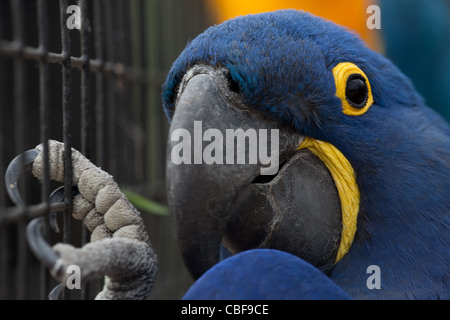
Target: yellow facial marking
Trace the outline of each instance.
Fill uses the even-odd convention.
[[[341,62],[332,69],[335,81],[336,89],[336,96],[339,97],[342,102],[343,113],[352,116],[359,116],[367,112],[374,101],[369,80],[363,71],[354,64],[349,62]],[[366,95],[365,99],[360,98],[362,103],[353,103],[351,95],[355,93],[355,87],[357,88],[358,83],[361,84],[361,89],[365,89]],[[363,88],[362,83],[366,83]],[[353,92],[350,90],[353,89]]]
[[[336,185],[341,202],[342,220],[342,227],[341,240],[335,262],[336,263],[347,253],[351,246],[356,232],[357,224],[357,218],[359,210],[360,200],[360,194],[353,168],[350,163],[338,149],[329,143],[306,137],[298,149],[308,149],[323,162],[330,172]]]

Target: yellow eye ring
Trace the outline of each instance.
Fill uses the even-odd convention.
[[[373,103],[373,97],[369,80],[363,71],[354,64],[349,62],[341,62],[332,69],[335,81],[336,89],[336,95],[342,102],[343,113],[352,116],[358,116],[366,113]]]

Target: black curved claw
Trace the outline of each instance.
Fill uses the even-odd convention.
[[[63,186],[56,189],[54,190],[50,196],[50,203],[63,202],[64,202],[65,197],[64,192],[64,186]],[[56,219],[56,212],[50,212],[50,218],[49,220],[50,226],[55,232],[59,233],[59,228],[58,223]],[[74,197],[78,194],[80,193],[80,192],[77,187],[73,186],[72,189],[72,197]]]
[[[50,203],[61,202],[65,201],[64,200],[64,188],[63,186],[58,188],[53,191],[49,198]],[[57,233],[61,232],[60,231],[56,217],[56,212],[51,211],[49,215],[49,222],[51,229]]]
[[[49,300],[59,300],[59,298],[61,294],[63,291],[64,287],[65,287],[63,283],[61,283],[51,290],[51,291],[48,295]]]
[[[56,264],[58,257],[56,253],[49,244],[48,244],[43,235],[42,229],[44,225],[44,217],[39,217],[30,221],[27,227],[26,232],[26,236],[28,244],[32,251],[35,255],[45,266],[51,270]]]
[[[53,203],[64,202],[65,198],[65,190],[64,186],[58,188],[53,191],[49,198],[50,203]],[[49,223],[51,227],[55,232],[59,233],[60,231],[57,221],[56,216],[56,212],[50,212],[49,221]],[[72,197],[80,193],[76,186],[72,186]]]
[[[25,203],[20,195],[18,187],[18,181],[21,175],[24,170],[30,169],[31,165],[37,157],[40,151],[36,149],[32,149],[25,152],[13,159],[9,165],[6,171],[5,176],[5,183],[8,194],[14,204],[24,206]]]

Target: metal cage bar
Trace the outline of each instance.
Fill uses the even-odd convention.
[[[43,146],[43,177],[41,181],[41,203],[46,207],[44,216],[47,221],[47,215],[50,211],[49,195],[50,195],[49,162],[49,150],[48,146],[49,132],[49,77],[48,46],[49,41],[48,36],[48,12],[47,1],[43,0],[37,0],[37,21],[39,21],[38,28],[38,51],[40,56],[39,63],[39,99],[40,121],[40,139]],[[43,266],[41,268],[41,284],[48,283],[48,274]],[[41,287],[41,298],[44,298],[46,293],[44,284]],[[44,227],[44,235],[48,236],[48,229],[47,224]]]
[[[88,5],[86,0],[80,0],[79,3],[84,20],[82,22],[80,33],[81,59],[84,62],[81,70],[81,125],[80,129],[81,135],[81,152],[90,159],[91,155],[89,143],[91,130],[89,123],[90,113],[89,108],[91,103],[90,96],[90,89],[91,85],[90,80],[90,69],[89,62],[91,58],[89,47],[90,46],[89,39],[90,20],[88,18]],[[86,227],[82,224],[81,229],[81,244],[83,245],[89,242],[89,233]],[[90,292],[90,284],[87,284],[82,288],[81,297],[88,300]]]
[[[72,198],[72,177],[71,148],[75,147],[99,166],[111,173],[121,185],[161,202],[165,202],[164,187],[165,148],[168,125],[161,107],[160,88],[172,62],[188,41],[210,24],[209,18],[203,14],[203,0],[98,0],[92,1],[82,0],[36,1],[12,0],[0,2],[0,109],[0,177],[2,181],[8,163],[12,158],[39,143],[43,143],[44,159],[44,177],[39,183],[32,177],[21,177],[19,185],[25,204],[15,206],[8,200],[3,180],[0,184],[0,299],[45,299],[56,283],[29,251],[25,238],[25,228],[30,219],[41,216],[47,217],[50,210],[65,211],[62,220],[62,235],[56,235],[46,227],[46,235],[50,243],[63,241],[77,246],[87,243],[90,235],[85,227],[71,218]],[[191,281],[184,268],[175,243],[169,218],[144,214],[152,242],[160,258],[162,271],[150,298],[178,298]],[[64,141],[64,203],[50,203],[49,196],[56,184],[49,180],[48,138]],[[78,298],[89,299],[94,297],[102,283],[88,283],[80,293],[65,292],[64,299]],[[68,29],[66,23],[71,14],[66,11],[70,5],[78,5],[82,19],[81,30]]]
[[[24,80],[25,74],[25,62],[19,59],[15,59],[14,64],[14,107],[15,129],[15,134],[17,138],[18,144],[16,147],[16,152],[23,150],[24,132],[25,99],[24,100],[25,88],[25,84]],[[25,238],[19,235],[25,233],[26,223],[25,219],[21,219],[18,224],[18,234],[17,238],[18,256],[18,266],[16,276],[17,295],[19,299],[23,299],[26,296],[24,290],[27,277],[26,267],[28,263],[28,258]],[[23,1],[17,1],[15,2],[11,2],[13,26],[13,39],[19,47],[23,45],[25,34],[24,28],[20,21],[23,16]],[[27,215],[27,208],[26,205],[23,209],[23,215]]]

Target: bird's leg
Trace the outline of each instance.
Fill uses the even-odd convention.
[[[91,242],[79,249],[67,244],[57,244],[53,248],[57,255],[56,263],[49,267],[53,276],[64,284],[69,275],[66,271],[69,266],[75,265],[80,268],[82,282],[86,282],[90,279],[106,276],[105,285],[102,292],[97,295],[96,299],[146,299],[155,279],[158,266],[156,256],[149,242],[147,233],[143,221],[139,213],[120,190],[112,176],[94,165],[78,151],[72,149],[73,179],[73,184],[78,187],[79,193],[73,198],[73,217],[83,221],[91,233]],[[50,179],[60,182],[64,182],[64,169],[63,160],[64,144],[56,141],[49,141],[49,147]],[[32,165],[32,172],[37,178],[41,179],[43,175],[43,154],[41,145],[35,148],[38,153]]]
[[[89,243],[81,248],[76,248],[67,244],[57,244],[53,248],[58,255],[58,260],[51,271],[54,277],[58,279],[61,283],[65,284],[71,274],[66,271],[72,265],[76,265],[79,269],[81,273],[80,278],[82,283],[95,278],[106,276],[104,288],[96,297],[96,299],[118,299],[122,300],[127,299],[147,299],[156,276],[157,266],[156,258],[152,249],[147,243],[127,238],[106,238],[101,240]]]

